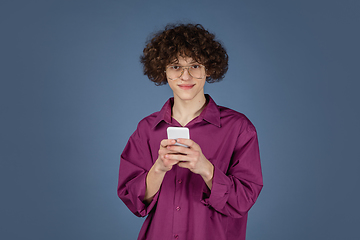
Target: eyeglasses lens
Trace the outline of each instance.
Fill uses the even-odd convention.
[[[167,67],[166,71],[168,78],[175,80],[176,79],[181,77],[184,72],[185,71],[187,70],[190,75],[195,78],[200,79],[204,77],[205,75],[205,67],[201,65],[195,65],[187,67],[177,66],[171,66]]]

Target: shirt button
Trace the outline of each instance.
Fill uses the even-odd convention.
[[[181,208],[179,206],[175,208],[177,209],[175,210],[180,211]]]
[[[179,181],[178,179],[178,183],[181,184],[182,182],[181,178]]]
[[[175,239],[178,239],[179,237],[176,233],[174,236]]]

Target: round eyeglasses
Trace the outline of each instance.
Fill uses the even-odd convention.
[[[194,77],[192,78],[200,79],[204,78],[206,75],[206,67],[200,64],[195,64],[190,66],[184,67],[186,66],[172,65],[167,67],[165,73],[166,71],[167,77],[171,80],[175,80],[179,78],[183,75],[184,71],[184,69],[187,69],[190,76]]]

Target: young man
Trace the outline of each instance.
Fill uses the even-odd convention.
[[[174,97],[168,100],[160,111],[152,114],[140,121],[136,130],[130,138],[121,156],[118,189],[118,195],[132,212],[139,217],[147,216],[139,235],[138,240],[182,239],[187,240],[245,240],[246,231],[247,213],[255,202],[263,186],[257,135],[255,128],[249,120],[242,114],[230,109],[216,105],[212,98],[204,92],[205,82],[214,82],[222,80],[228,68],[228,57],[225,50],[219,42],[215,40],[214,35],[205,30],[201,25],[180,24],[178,25],[169,25],[150,40],[145,48],[141,61],[144,66],[144,73],[157,85],[168,84],[173,91]],[[167,128],[170,127],[188,127],[190,132],[190,139],[179,139],[176,141],[189,147],[174,145],[176,140],[167,139]]]

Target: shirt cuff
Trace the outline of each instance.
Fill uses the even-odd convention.
[[[135,214],[141,217],[148,215],[155,205],[158,199],[159,192],[156,193],[152,200],[149,204],[144,203],[143,201],[145,196],[146,188],[146,179],[147,173],[145,173],[130,181],[127,185],[127,186],[130,196],[132,196],[132,200],[131,200],[135,208],[135,211],[139,214]]]
[[[220,210],[224,208],[227,202],[229,197],[229,193],[232,182],[226,174],[225,174],[219,169],[215,166],[214,167],[214,174],[212,183],[212,187],[211,191],[205,186],[206,190],[205,188],[203,194],[203,199],[201,202],[207,206],[211,206],[212,207],[216,210]]]

